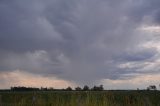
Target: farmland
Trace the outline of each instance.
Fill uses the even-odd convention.
[[[115,91],[109,90],[111,91],[33,91],[24,92],[10,91],[6,91],[0,92],[0,106],[160,106],[160,91],[156,91],[138,90],[128,90],[130,91],[124,90],[113,90]]]

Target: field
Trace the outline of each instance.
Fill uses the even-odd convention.
[[[0,106],[160,106],[160,91],[47,91],[27,92],[16,92],[7,91],[3,92],[0,92]]]

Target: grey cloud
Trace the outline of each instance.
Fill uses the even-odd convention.
[[[119,58],[120,61],[132,62],[133,60],[133,62],[136,61],[144,61],[149,60],[153,58],[154,58],[155,55],[159,53],[158,52],[157,50],[153,48],[146,49],[142,48],[144,49],[141,48],[141,50],[135,50],[135,48],[132,52],[132,50],[124,52],[123,54],[115,58],[119,59],[117,58]]]
[[[61,39],[61,37],[55,30],[54,32],[54,27],[39,13],[37,12],[40,7],[40,10],[38,11],[41,11],[41,7],[37,6],[37,8],[36,9],[34,4],[37,4],[38,2],[33,3],[35,2],[28,1],[24,3],[21,1],[16,0],[15,2],[11,2],[11,4],[7,2],[7,5],[6,3],[1,5],[0,7],[1,9],[0,13],[2,17],[1,18],[1,30],[0,28],[1,33],[0,34],[1,34],[0,39],[1,37],[1,44],[0,48],[5,50],[20,51],[32,51],[38,49],[49,49],[54,48],[55,45],[60,44],[58,43]]]
[[[7,1],[0,1],[0,40],[0,65],[1,71],[18,69],[27,71],[34,73],[45,75],[53,74],[60,78],[80,82],[78,83],[93,82],[102,79],[117,79],[127,73],[133,73],[137,70],[128,71],[124,69],[116,68],[119,64],[131,61],[145,61],[153,57],[157,54],[157,50],[142,48],[141,52],[135,52],[140,44],[146,43],[146,38],[135,29],[140,26],[144,16],[153,15],[152,12],[158,8],[156,0],[148,2],[144,0],[139,1],[131,0],[132,1],[126,0],[119,1],[113,0],[87,0],[89,1],[83,0],[80,1],[76,0],[45,0],[47,1],[39,0],[29,0],[25,1],[19,0],[9,2]],[[150,5],[151,2],[155,7]],[[127,52],[128,49],[133,49]]]
[[[137,1],[132,0],[131,4],[132,2],[131,7],[133,9],[127,10],[129,11],[129,15],[132,20],[136,22],[140,22],[144,20],[143,19],[146,17],[150,17],[152,19],[153,23],[154,24],[158,24],[159,22],[159,12],[160,8],[159,7],[160,1],[156,0],[135,0]]]
[[[154,23],[159,25],[160,23],[160,8],[156,10],[153,15],[154,17]]]

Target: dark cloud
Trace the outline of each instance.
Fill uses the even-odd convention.
[[[1,5],[0,8],[1,19],[0,20],[1,24],[0,35],[1,40],[0,38],[1,45],[0,48],[5,50],[18,51],[33,51],[39,49],[49,49],[54,48],[55,45],[60,44],[58,43],[61,38],[55,30],[54,32],[54,27],[44,18],[41,15],[41,11],[43,10],[40,4],[41,3],[35,2],[29,1],[24,3],[21,1],[16,0],[15,2],[8,2]]]
[[[79,1],[73,0],[45,0],[47,1],[39,0],[16,0],[12,1],[2,0],[0,2],[0,51],[0,71],[9,71],[17,69],[44,75],[55,75],[60,78],[80,82],[78,83],[93,82],[102,79],[117,79],[127,73],[135,73],[137,69],[129,71],[126,69],[122,69],[118,67],[119,65],[127,62],[138,61],[142,62],[147,61],[156,55],[158,52],[152,48],[139,47],[147,41],[148,37],[137,30],[144,22],[145,24],[144,18],[148,16],[158,21],[159,1],[157,0],[150,1],[144,0],[124,0],[120,1],[112,0],[99,0],[101,1],[93,0],[83,0]],[[141,49],[140,51],[136,49]]]
[[[131,19],[137,23],[138,22],[144,21],[143,20],[144,18],[149,17],[150,17],[154,24],[158,24],[159,22],[159,17],[158,19],[159,15],[160,7],[159,8],[160,1],[156,0],[135,0],[137,1],[131,0],[131,9],[127,10],[129,11],[129,15]]]
[[[149,60],[153,58],[154,58],[154,57],[157,53],[158,51],[156,49],[152,48],[148,49],[146,49],[136,50],[134,48],[134,51],[127,51],[125,52],[121,55],[120,55],[114,59],[118,59],[118,61],[135,62],[133,61],[144,61]]]

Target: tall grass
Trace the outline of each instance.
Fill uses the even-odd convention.
[[[44,92],[40,91],[38,92],[4,92],[0,93],[1,99],[0,106],[160,106],[160,91],[48,91]],[[34,100],[33,101],[33,96],[36,99]]]

